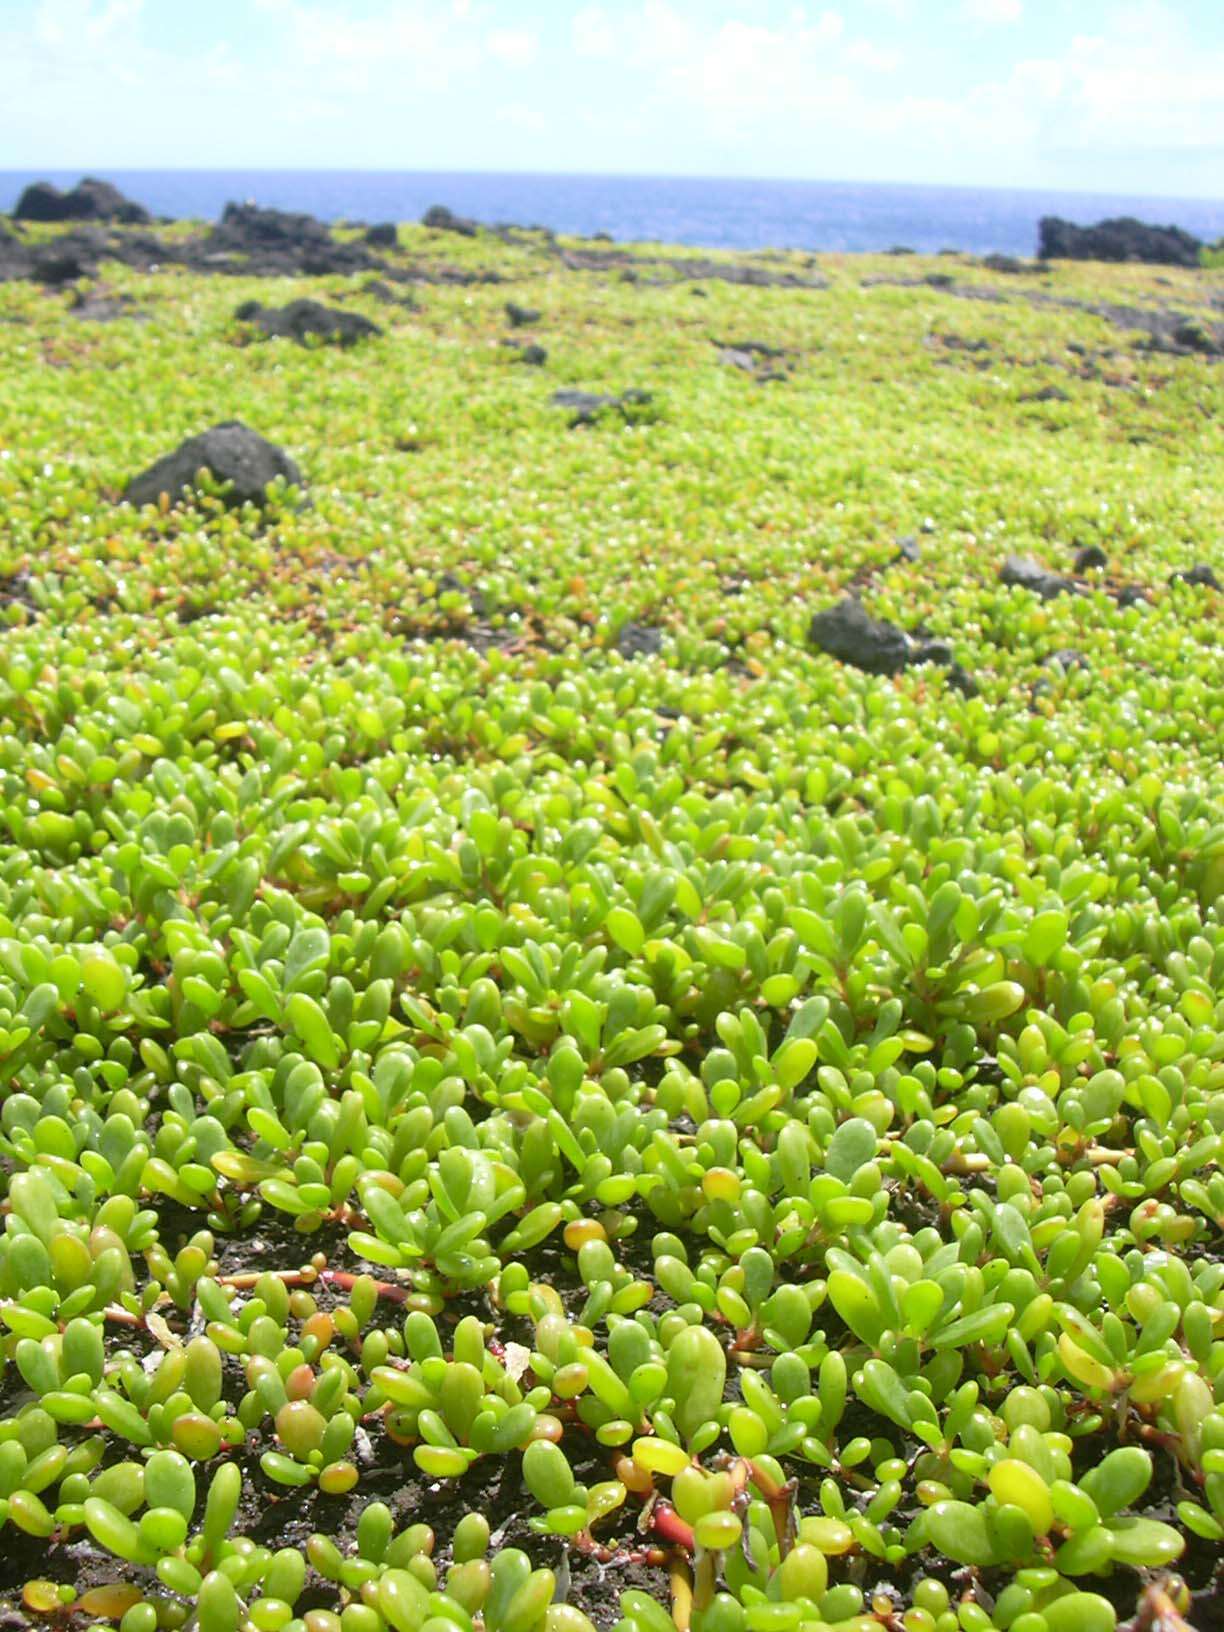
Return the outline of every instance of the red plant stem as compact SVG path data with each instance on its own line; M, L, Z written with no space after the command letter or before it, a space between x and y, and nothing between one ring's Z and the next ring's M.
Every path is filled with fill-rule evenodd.
M671 1503L660 1499L653 1503L647 1519L647 1528L652 1530L668 1542L683 1549L691 1554L695 1551L695 1540L691 1526L681 1518Z
M318 1278L334 1286L351 1291L360 1277L348 1272L326 1269L318 1271ZM374 1285L378 1296L397 1303L403 1303L409 1295L407 1289L396 1284L375 1280Z

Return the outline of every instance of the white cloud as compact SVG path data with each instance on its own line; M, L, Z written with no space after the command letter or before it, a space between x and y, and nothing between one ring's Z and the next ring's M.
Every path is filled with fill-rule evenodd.
M528 67L535 61L539 47L538 37L534 32L525 29L502 28L491 30L486 39L486 47L490 54L509 67L520 69Z
M540 109L524 103L513 103L505 106L500 110L500 117L502 121L519 129L534 132L543 132L547 127L547 119Z
M544 39L509 0L248 0L259 26L224 43L219 25L193 56L154 43L151 0L39 0L19 8L0 0L0 60L5 66L0 145L10 161L58 166L80 162L80 130L105 131L94 165L344 165L435 163L438 167L629 168L760 174L888 174L1011 185L1058 185L1207 194L1212 190L1211 152L1224 151L1224 47L1188 25L1186 8L1169 0L1121 0L1090 33L1071 20L1038 55L1017 49L991 79L944 74L936 91L906 74L907 35L890 19L908 7L912 29L921 10L913 0L817 0L767 9L747 0L573 0L568 27ZM956 0L955 14L1005 25L1022 0ZM574 131L572 150L558 151L551 130ZM552 75L554 59L569 56L571 75Z
M1023 14L1023 0L963 0L963 11L967 19L973 22L996 25L1006 25L1018 22Z
M871 72L893 72L899 67L902 59L898 51L881 47L866 39L856 39L849 42L846 48L846 56L849 62Z
M612 56L616 49L617 37L607 13L601 5L591 5L583 8L574 15L571 24L571 40L574 51L580 57L603 58Z

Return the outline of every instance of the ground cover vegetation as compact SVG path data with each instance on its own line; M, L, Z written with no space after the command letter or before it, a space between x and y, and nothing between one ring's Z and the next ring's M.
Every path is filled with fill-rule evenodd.
M723 256L453 228L399 230L337 232L341 269L291 276L247 272L236 215L212 271L182 258L195 228L169 229L163 266L142 225L67 252L53 225L10 233L0 311L0 1594L5 1626L292 1632L1113 1632L1218 1627L1224 1510L1224 810L1221 805L1219 286L1210 270L883 257Z

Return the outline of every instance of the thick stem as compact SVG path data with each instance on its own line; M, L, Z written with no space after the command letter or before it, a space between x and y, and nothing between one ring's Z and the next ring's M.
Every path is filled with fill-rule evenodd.
M745 1463L746 1471L756 1485L770 1510L778 1540L780 1558L784 1558L790 1550L795 1535L793 1502L794 1488L793 1480L780 1484L754 1461L746 1459Z
M703 1549L698 1552L695 1564L693 1595L692 1601L694 1609L705 1610L714 1598L717 1585L717 1554Z
M688 1565L679 1555L673 1555L669 1563L669 1581L672 1603L672 1617L678 1632L689 1632L694 1601L693 1581Z
M696 1549L692 1527L681 1518L671 1503L657 1498L651 1505L646 1516L647 1521L646 1528L652 1530L668 1542L690 1554Z
M321 1269L318 1278L331 1285L350 1291L360 1277L348 1272L325 1269ZM403 1303L409 1294L405 1287L383 1281L376 1281L374 1285L378 1296L392 1302Z

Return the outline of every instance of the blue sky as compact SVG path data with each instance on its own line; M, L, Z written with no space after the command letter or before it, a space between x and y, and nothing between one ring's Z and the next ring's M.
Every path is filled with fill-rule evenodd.
M991 184L1208 197L1224 197L1224 0L845 0L803 5L789 0L0 0L0 165L9 168L343 168L587 171Z

